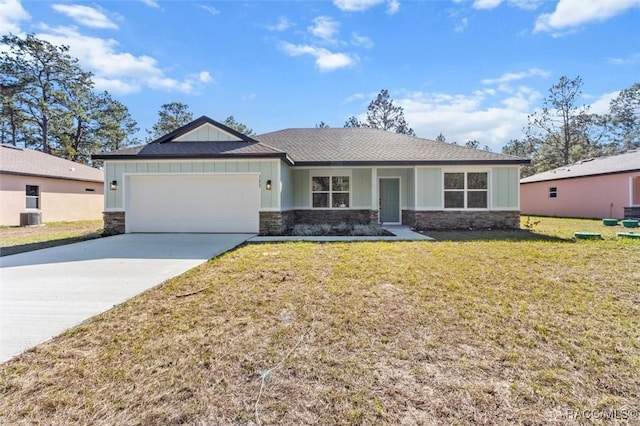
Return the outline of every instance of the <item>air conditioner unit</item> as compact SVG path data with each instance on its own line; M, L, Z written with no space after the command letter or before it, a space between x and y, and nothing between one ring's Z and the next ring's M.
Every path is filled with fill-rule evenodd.
M20 213L20 226L27 226L40 225L42 224L41 213L42 212L23 212L25 213Z

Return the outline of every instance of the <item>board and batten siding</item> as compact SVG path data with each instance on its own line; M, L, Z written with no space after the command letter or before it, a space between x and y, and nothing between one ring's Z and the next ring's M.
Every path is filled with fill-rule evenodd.
M292 173L292 169L287 165L281 162L280 166L280 170L281 176L280 187L281 209L284 211L293 209L294 205Z
M124 209L123 194L126 189L124 174L150 174L157 173L162 174L183 173L260 173L261 199L261 209L274 210L279 208L279 193L277 184L280 180L279 175L279 160L253 161L239 161L223 160L197 161L105 161L105 210L117 211ZM109 183L114 180L118 182L118 189L114 191L109 189ZM272 181L272 191L266 191L265 184L268 179Z
M371 205L371 169L353 169L352 174L352 208L361 209L369 209Z
M209 124L205 124L173 140L176 142L187 141L195 142L218 141L240 141L241 139L220 129Z
M491 209L519 209L519 167L494 167L491 171Z
M431 209L443 209L443 173L442 168L417 168L416 173L416 210Z

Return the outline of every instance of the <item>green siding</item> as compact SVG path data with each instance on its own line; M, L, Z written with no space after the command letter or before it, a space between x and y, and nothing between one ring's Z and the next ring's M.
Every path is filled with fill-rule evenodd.
M357 208L370 208L371 204L371 169L353 169L352 174L352 207Z
M443 194L442 173L442 168L417 168L416 184L417 192L416 209L439 209L443 208L442 201Z
M309 188L310 184L309 177L309 170L300 170L292 169L292 177L291 175L293 186L293 207L296 208L301 207L305 207L305 208L310 206L310 201Z
M290 167L284 163L280 163L281 183L280 187L281 201L281 206L282 210L289 210L294 207L293 202L293 197L292 172Z
M385 177L400 177L400 200L401 208L407 208L410 198L413 198L409 194L409 175L413 173L413 168L409 169L393 169L381 168L377 170L377 174L378 178Z
M114 191L107 190L105 197L105 208L110 210L123 208L123 193L125 184L123 174L128 173L245 173L249 172L260 173L261 191L261 208L269 209L278 208L278 163L274 161L219 161L165 162L142 161L138 162L105 162L105 175L109 182L113 180L118 181L118 190ZM267 191L264 183L268 180L272 180L272 191Z
M514 209L518 208L519 174L519 167L510 167L508 168L493 168L491 173L492 183L491 187L492 197L492 203L491 208L498 209Z

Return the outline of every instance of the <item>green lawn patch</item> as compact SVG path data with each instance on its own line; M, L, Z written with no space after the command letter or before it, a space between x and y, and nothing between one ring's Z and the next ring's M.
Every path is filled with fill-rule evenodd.
M76 242L100 237L103 224L102 220L94 221L58 222L47 223L40 226L16 227L0 227L0 256L9 255Z
M637 241L612 239L568 243L564 231L552 241L461 241L431 242L289 243L244 246L190 271L0 366L0 424L11 424L421 424L570 424L580 410L637 410L640 397L640 282ZM548 226L541 218L537 231Z

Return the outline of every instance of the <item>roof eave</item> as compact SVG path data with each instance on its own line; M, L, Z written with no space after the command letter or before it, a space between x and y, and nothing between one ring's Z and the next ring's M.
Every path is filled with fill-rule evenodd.
M545 182L573 179L595 177L600 176L621 174L632 173L640 172L640 168L636 169L623 170L610 172L597 173L580 175L572 176L552 177L539 179L523 182L525 178L520 181L520 184L525 184Z
M92 160L110 161L115 160L153 160L192 159L227 159L231 158L238 159L263 158L279 158L284 160L293 164L292 160L284 153L265 153L243 154L239 154L169 154L141 155L137 154L103 155L99 154L92 156Z
M12 171L0 170L0 174L23 176L35 177L55 179L62 180L68 180L84 182L89 182L100 183L104 182L104 178L102 179L95 179L75 177L69 177L53 175L23 172Z
M408 160L396 161L296 161L295 165L298 166L381 166L428 166L451 165L523 165L530 164L531 161L527 159L521 160L426 160L412 161Z

